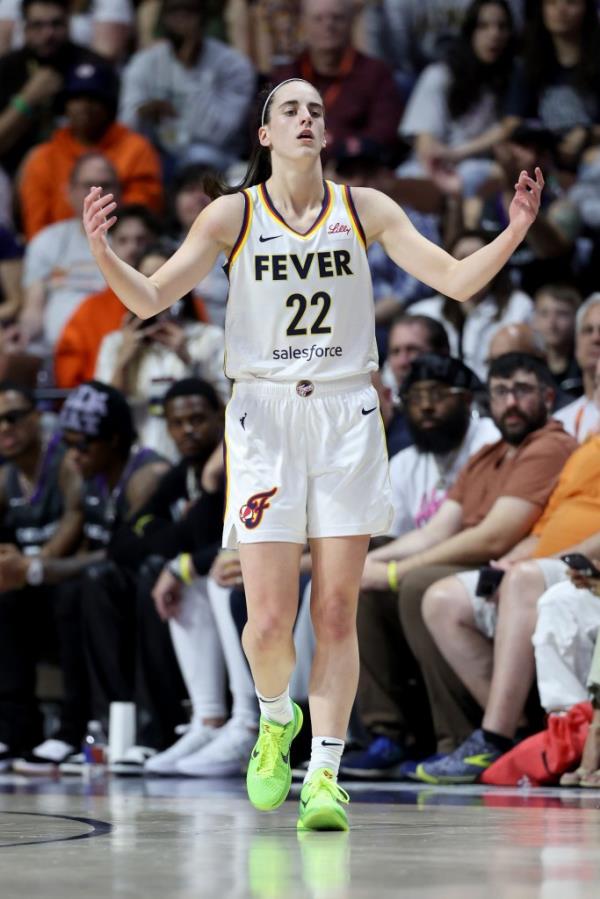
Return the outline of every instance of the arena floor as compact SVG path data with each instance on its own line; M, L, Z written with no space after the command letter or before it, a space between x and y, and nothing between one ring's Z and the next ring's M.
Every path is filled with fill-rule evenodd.
M309 834L299 839L296 830L296 803L290 800L279 811L261 815L245 799L242 781L206 781L182 779L99 778L87 783L75 779L35 780L12 776L0 776L0 892L7 899L37 897L98 899L111 896L180 899L240 897L342 899L388 897L463 899L506 897L512 899L585 899L600 896L600 790L492 790L479 787L431 788L400 784L374 785L346 784L352 794L350 834Z

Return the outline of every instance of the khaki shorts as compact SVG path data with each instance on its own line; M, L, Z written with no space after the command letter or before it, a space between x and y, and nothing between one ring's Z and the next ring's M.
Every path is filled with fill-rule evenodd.
M475 622L478 630L488 638L492 640L495 634L498 612L497 593L489 599L475 595L476 588L479 576L479 570L469 570L456 575L466 589L472 604ZM533 560L539 567L544 577L546 590L562 581L568 580L568 568L560 559L552 558L541 558Z

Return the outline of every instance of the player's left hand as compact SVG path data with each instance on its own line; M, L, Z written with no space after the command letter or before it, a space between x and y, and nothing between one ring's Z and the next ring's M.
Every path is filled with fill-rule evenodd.
M541 195L545 183L540 167L535 167L535 181L526 171L522 171L515 186L515 194L509 208L509 217L511 225L525 234L537 216L540 207Z

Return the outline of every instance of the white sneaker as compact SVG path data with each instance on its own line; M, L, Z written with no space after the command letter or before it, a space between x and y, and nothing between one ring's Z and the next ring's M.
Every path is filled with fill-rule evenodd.
M216 737L203 748L178 762L176 766L178 773L198 777L219 777L240 776L245 771L250 753L257 739L257 729L250 730L243 724L230 719L219 731Z
M82 775L85 767L85 756L82 752L69 755L65 761L59 764L59 771L61 775Z
M109 770L111 774L126 776L141 776L144 772L144 766L149 759L156 754L156 750L148 747L134 745L127 750L122 758L110 762L109 766Z
M186 731L173 745L166 750L157 754L147 761L144 770L146 774L175 775L180 774L176 766L178 761L195 753L204 747L218 735L220 728L211 727L203 725L192 725Z
M13 770L18 773L24 774L45 775L55 773L61 762L65 761L75 750L74 746L63 741L49 738L21 758L16 759L13 764Z

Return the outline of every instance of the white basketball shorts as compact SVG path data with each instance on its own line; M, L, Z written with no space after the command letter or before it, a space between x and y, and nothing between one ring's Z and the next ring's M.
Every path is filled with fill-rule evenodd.
M332 382L236 381L227 409L225 430L227 491L223 545L234 549L238 543L269 542L291 542L303 544L310 538L387 533L393 517L385 436L376 392L366 374Z

